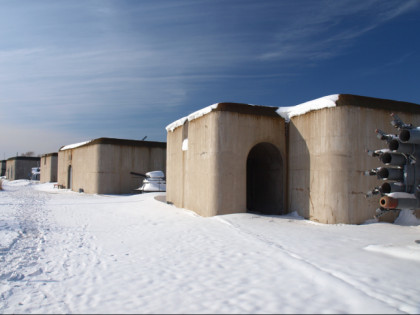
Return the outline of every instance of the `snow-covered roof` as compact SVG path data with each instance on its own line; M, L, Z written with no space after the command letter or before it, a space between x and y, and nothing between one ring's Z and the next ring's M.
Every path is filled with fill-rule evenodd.
M339 98L339 94L332 94L334 95L329 95L294 106L280 107L277 108L276 113L282 117L287 121L292 117L304 114L310 111L317 110L324 108L334 107L336 106L336 102ZM166 130L172 132L177 128L183 125L187 120L191 121L205 115L218 108L219 104L224 104L222 103L217 103L206 107L200 110L196 111L189 115L177 120L166 127ZM245 105L260 107L264 106L260 106L248 104L242 104Z
M167 126L166 125L166 130L172 132L177 128L183 125L187 120L187 116L186 116L179 119L172 123Z
M63 151L65 150L72 149L87 145L103 144L104 145L117 145L122 146L120 145L130 146L153 147L159 147L161 148L166 147L166 142L149 141L139 140L124 139L112 138L103 137L99 138L90 140L78 143L67 145L62 147L59 151Z
M332 94L334 95L329 95L297 105L293 106L285 107L278 107L277 113L287 121L289 121L291 117L301 115L314 110L318 110L323 108L336 107L336 102L339 98L339 94Z
M187 120L191 121L198 118L203 116L209 113L213 110L217 108L219 103L216 103L211 105L194 112L191 114L182 118L177 120L166 127L166 130L169 131L173 132L175 128L182 126Z
M75 148L78 147L79 147L88 143L92 141L93 140L89 140L87 141L86 141L78 143L68 145L64 146L61 149L60 147L60 151L62 151Z
M230 103L217 103L206 107L180 119L170 124L166 128L167 131L173 131L178 127L182 126L187 120L190 121L205 115L214 110L226 111L233 111L244 112L248 114L261 115L273 115L272 108L276 109L274 115L278 115L284 118L287 123L292 117L302 115L311 111L345 105L372 108L377 108L391 110L399 110L413 113L420 114L420 108L419 104L391 100L348 94L332 94L312 100L307 102L292 106L278 107L265 106L248 104Z

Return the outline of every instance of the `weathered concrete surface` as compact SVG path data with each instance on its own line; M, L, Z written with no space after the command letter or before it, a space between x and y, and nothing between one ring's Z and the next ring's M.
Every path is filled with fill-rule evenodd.
M58 153L50 153L41 156L40 167L40 183L53 182L57 182L57 177L58 157Z
M96 176L98 168L97 166L99 159L97 145L90 145L62 151L58 151L58 176L57 183L68 189L71 189L78 192L81 187L87 193L97 193L98 187L98 183Z
M167 139L167 202L173 203L176 206L192 210L204 216L212 215L215 211L217 199L216 174L217 126L217 121L215 115L210 114L185 124L184 126L177 128L172 132L168 132ZM183 142L188 141L188 150L182 150ZM184 148L187 146L184 142Z
M378 128L388 133L397 133L396 129L390 124L392 111L396 113L403 120L420 126L420 115L376 108L369 108L353 106L338 106L310 112L304 115L293 117L290 123L289 175L289 211L296 211L304 217L322 223L342 223L359 224L373 218L376 210L379 206L379 197L365 198L366 192L383 183L374 176L363 176L364 171L384 165L377 158L369 157L365 150L386 148L387 144L376 137L375 129Z

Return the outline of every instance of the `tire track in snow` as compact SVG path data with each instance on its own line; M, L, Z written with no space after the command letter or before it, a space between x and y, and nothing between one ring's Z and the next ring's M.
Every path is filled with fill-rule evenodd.
M237 232L253 240L264 243L266 246L273 247L279 250L287 256L303 265L302 271L305 271L306 267L308 267L313 270L319 271L327 276L335 278L340 282L356 291L357 291L363 294L403 313L414 313L418 312L418 306L412 303L411 307L404 306L409 302L400 298L399 298L394 295L390 297L389 292L379 292L372 290L370 286L363 285L363 282L358 281L349 275L333 270L331 270L304 258L280 244L260 234L256 234L250 230L246 230L244 226L233 223L220 217L214 217L219 221L229 226ZM307 274L313 275L312 271Z

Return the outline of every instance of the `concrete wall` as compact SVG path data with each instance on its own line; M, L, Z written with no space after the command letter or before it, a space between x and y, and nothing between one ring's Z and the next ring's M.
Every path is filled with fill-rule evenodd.
M40 183L51 182L57 182L57 177L58 157L58 153L49 153L51 154L46 154L42 156L41 155L40 168Z
M133 190L141 186L144 177L133 176L130 172L135 172L144 174L150 171L161 170L166 174L166 149L157 147L153 148L149 147L131 146L104 144L98 145L98 155L99 155L97 179L97 193L106 194L114 194L133 193Z
M58 164L57 183L68 189L72 189L73 191L77 191L82 187L86 193L97 193L97 182L96 178L98 161L99 161L97 145L92 145L90 146L84 146L73 149L70 149L58 152ZM70 171L71 176L68 175Z
M285 127L284 120L279 117L248 115L231 112L214 112L218 116L218 137L217 163L216 165L218 174L216 184L218 188L217 201L217 214L239 213L247 211L247 174L247 159L250 152L255 146L261 143L268 143L275 146L280 153L283 165L282 180L282 184L277 193L283 195L282 200L285 201L286 189L286 148ZM263 187L264 190L269 189L269 187ZM283 203L283 212L286 207Z
M168 132L167 137L167 187L166 200L176 206L193 210L204 216L212 215L217 207L216 174L217 128L217 116L211 113L200 118L187 123L181 127L177 128L172 132ZM188 150L182 150L183 140L188 141Z
M15 171L16 167L15 164L15 160L7 160L6 163L6 171L5 173L6 179L11 180L13 180L15 176Z
M263 115L249 114L225 108L225 110L216 110L204 116L189 122L167 134L168 151L167 158L167 201L177 206L192 210L203 216L210 216L222 214L247 212L247 158L252 148L260 143L269 143L277 149L283 158L283 177L280 182L286 186L286 144L284 119L276 115ZM182 144L184 139L188 139L188 150L182 151ZM282 196L285 208L286 189L283 189L284 196Z
M81 146L76 148L59 151L58 156L58 183L64 187L70 188L74 191L81 189L86 193L112 194L133 193L133 189L140 188L143 178L131 175L130 172L145 173L150 171L159 170L166 171L166 149L163 143L161 147L137 146L110 144L102 143L101 142ZM71 166L71 183L69 183L69 170Z
M394 134L398 132L390 123L391 119L390 114L395 111L404 122L420 126L420 116L402 112L382 109L353 106L338 106L334 108L327 108L311 112L291 119L290 126L289 174L289 211L296 211L305 218L322 223L342 223L359 224L374 217L375 211L379 206L379 197L365 198L366 192L383 183L374 176L363 176L364 171L384 165L377 158L368 156L365 150L369 149L373 150L385 148L387 144L376 137L375 129L378 128L388 133Z
M40 158L32 157L14 157L7 160L6 165L6 178L9 180L26 179L30 179L32 167L38 167L40 163Z

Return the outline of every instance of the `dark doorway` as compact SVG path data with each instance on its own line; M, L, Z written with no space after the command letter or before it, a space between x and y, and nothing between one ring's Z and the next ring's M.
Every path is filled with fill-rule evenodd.
M247 210L251 212L256 212L266 214L281 214L283 210L283 161L279 150L273 145L269 143L259 143L253 147L249 153L247 160Z
M67 187L68 189L72 189L72 167L73 166L69 165L68 170L68 176Z

